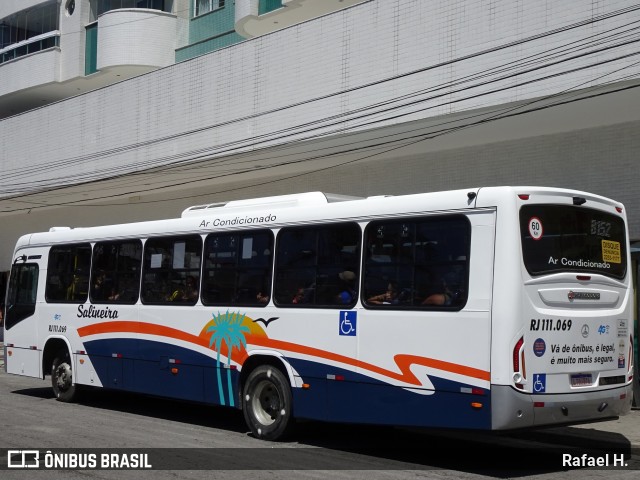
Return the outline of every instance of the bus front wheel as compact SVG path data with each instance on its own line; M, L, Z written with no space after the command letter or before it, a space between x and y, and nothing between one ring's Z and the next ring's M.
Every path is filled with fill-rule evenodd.
M53 361L52 366L51 375L52 387L57 400L63 402L72 402L76 396L76 387L73 383L73 374L70 357L67 351L65 350L57 353Z
M243 406L244 418L252 433L255 437L272 441L281 440L289 434L293 426L292 405L292 395L289 383L283 373L276 367L269 365L264 365L255 369L249 376L245 384L243 392Z

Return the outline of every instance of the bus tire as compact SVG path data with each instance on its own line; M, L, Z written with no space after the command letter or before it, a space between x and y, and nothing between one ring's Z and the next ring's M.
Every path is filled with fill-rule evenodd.
M57 400L66 403L71 402L76 398L77 390L76 386L73 383L73 376L72 363L69 354L66 349L58 352L54 358L52 364L51 375L52 387Z
M292 395L290 386L285 375L277 367L270 365L263 365L252 371L244 384L243 395L243 411L245 420L253 435L257 438L272 441L282 440L291 432L294 422L292 412Z

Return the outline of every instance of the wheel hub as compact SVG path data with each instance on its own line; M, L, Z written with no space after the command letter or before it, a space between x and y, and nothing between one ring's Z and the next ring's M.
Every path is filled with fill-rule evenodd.
M277 419L281 406L281 400L277 391L270 382L263 381L259 384L254 399L255 403L254 406L254 410L259 421L264 425L271 425Z
M56 383L58 388L62 391L66 391L71 387L72 381L72 371L70 365L66 363L63 363L58 366L56 370Z

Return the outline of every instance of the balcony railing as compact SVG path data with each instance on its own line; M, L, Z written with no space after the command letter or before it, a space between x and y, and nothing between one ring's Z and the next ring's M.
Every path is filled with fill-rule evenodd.
M12 44L0 49L0 64L34 53L54 47L59 47L60 43L60 32L56 30L42 34L14 44Z

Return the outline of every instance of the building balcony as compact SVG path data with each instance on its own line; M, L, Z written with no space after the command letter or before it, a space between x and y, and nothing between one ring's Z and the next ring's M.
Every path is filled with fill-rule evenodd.
M235 7L235 28L238 33L247 39L265 34L349 7L370 0L236 0Z
M54 31L36 36L23 41L0 48L0 64L8 62L16 59L25 56L52 48L60 46L60 31Z
M173 64L176 46L176 15L158 10L138 9L119 9L109 11L99 16L97 24L96 59L96 67L98 71L109 70L120 68L138 67L151 70Z
M0 119L27 111L72 96L80 94L175 63L177 18L174 14L160 10L148 8L115 9L104 12L89 24L88 3L75 3L74 15L60 14L60 22L51 22L57 27L48 32L21 40L26 34L18 27L22 24L16 21L9 24L11 35L4 35L11 40L15 37L19 41L5 42L0 50L0 105ZM18 19L28 14L20 13L6 18ZM57 9L58 3L52 2Z
M47 48L35 50L37 46L35 42L21 45L12 45L2 50L0 55L4 60L0 65L0 98L14 94L21 91L30 91L36 86L53 84L59 81L59 65L61 52L57 44ZM48 103L51 99L46 96L31 95L28 108L33 108ZM9 111L9 107L0 102L0 118L13 112ZM52 36L49 40L58 40L60 36Z

